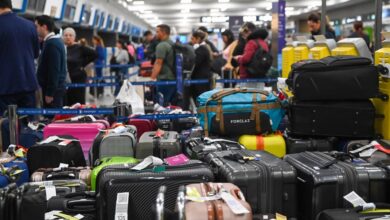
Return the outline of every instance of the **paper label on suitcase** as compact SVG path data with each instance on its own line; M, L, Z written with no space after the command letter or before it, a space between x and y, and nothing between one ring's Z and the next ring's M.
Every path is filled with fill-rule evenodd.
M234 214L238 215L250 213L246 208L233 197L230 193L226 192L221 192L220 196L225 202Z
M116 206L115 213L115 220L128 220L128 208L129 192L125 192L123 193L118 193L117 196Z

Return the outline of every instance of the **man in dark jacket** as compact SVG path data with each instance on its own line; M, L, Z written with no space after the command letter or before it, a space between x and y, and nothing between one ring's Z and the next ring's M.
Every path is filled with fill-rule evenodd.
M12 12L12 5L11 0L0 0L0 71L1 75L0 86L0 116L6 110L8 105L15 104L19 107L29 107L31 108L35 106L35 92L38 88L38 84L35 75L35 70L34 59L38 57L39 53L39 45L38 36L33 23L25 19L18 16Z
M368 47L370 47L369 37L368 35L364 33L363 26L363 22L361 21L356 21L353 26L354 26L354 31L350 36L349 34L348 38L363 38L365 41Z
M312 12L308 17L307 22L309 30L310 31L312 35L312 39L314 40L314 36L317 35L321 35L321 14L317 12ZM328 39L335 39L336 41L336 35L334 30L333 30L328 22L326 22L325 33L325 37Z
M43 40L43 46L40 57L39 56L37 75L38 81L42 89L43 105L44 107L59 108L63 106L63 101L65 94L65 84L67 71L66 64L67 66L65 47L61 38L55 35L54 31L55 27L53 19L48 16L44 15L36 17L35 22L39 37Z

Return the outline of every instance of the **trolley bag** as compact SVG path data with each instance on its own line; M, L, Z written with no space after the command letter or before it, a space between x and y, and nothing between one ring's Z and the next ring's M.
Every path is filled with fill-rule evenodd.
M371 60L363 57L347 56L332 56L317 60L303 60L292 65L292 69L286 82L289 88L293 93L296 99L302 101L331 100L361 100L378 97L379 93L379 69L373 65Z
M52 197L58 195L63 195L75 192L81 192L87 190L87 186L82 181L78 180L67 180L65 181L59 180L56 181L42 182L27 183L21 186L17 191L15 198L13 200L14 205L15 220L20 220L43 219L47 208L47 201Z
M150 210L155 202L159 187L165 185L167 189L165 196L165 207L169 210L174 210L179 186L193 183L210 182L214 180L213 173L207 165L199 161L191 160L185 164L176 166L162 166L148 167L144 170L132 170L132 165L118 165L108 166L102 169L98 175L96 191L97 193L98 215L100 220L110 220L117 219L116 216L128 216L135 220L144 220L153 219L153 214ZM121 201L119 205L116 201Z
M71 167L76 167L81 166L85 168L86 164L80 144L81 143L72 136L54 136L50 137L42 142L33 146L28 150L27 155L27 163L30 173L33 173L40 168L55 168L59 167L60 163L67 164Z
M179 136L177 132L173 131L158 131L154 132L145 132L141 137L136 147L136 159L143 159L147 157L152 155L156 157L164 158L177 155L183 152L179 140Z
M151 121L146 119L142 119L130 118L127 124L135 126L137 129L137 140L141 140L140 139L143 134L143 133L157 130L157 128L154 122Z
M55 196L49 199L47 203L47 207L46 211L48 212L56 210L59 211L63 214L70 216L81 214L83 217L82 219L96 219L96 196L95 192L86 191L84 192L77 192L63 195Z
M253 134L251 135L271 133L277 129L284 116L285 112L281 105L278 98L272 93L254 89L244 89L236 88L234 89L225 89L219 90L217 89L203 93L198 98L199 107L198 108L198 115L201 126L204 128L206 137L212 134L226 136L238 136L246 134Z
M296 171L292 166L268 152L262 151L234 150L236 151L223 151L211 153L207 155L206 160L215 172L215 177L218 182L229 182L234 184L240 188L246 200L251 206L254 214L267 213L281 213L291 218L296 216Z
M135 148L137 141L137 130L135 126L127 125L125 126L119 126L114 129L105 130L100 132L98 136L96 137L94 142L90 151L90 164L92 165L99 160L106 157L122 156L125 157L134 157L135 153Z
M299 153L307 151L330 151L334 150L337 138L331 138L333 137L325 138L310 138L312 137L304 138L296 138L286 134L284 137L286 142L286 146L287 154Z
M187 140L186 139L184 150L185 152L190 158L202 160L203 161L208 154L213 152L220 151L232 150L236 150L245 149L242 145L237 142L224 139L199 138L191 138Z
M134 164L138 163L138 160L134 158L130 157L106 157L108 158L104 158L99 161L100 163L99 165L93 168L91 175L91 189L92 191L96 190L96 180L99 173L103 168L111 165L124 164Z
M351 208L347 209L330 209L322 211L317 217L316 220L383 220L387 219L390 214L390 204L375 204L377 209L368 211L363 211L362 207Z
M298 192L298 212L300 215L297 219L304 220L311 220L315 219L316 215L322 211L327 209L344 208L348 207L347 201L342 198L353 190L366 201L375 202L386 202L387 198L388 182L388 176L385 170L370 164L360 159L349 159L349 156L345 157L345 153L335 154L337 158L322 152L304 152L302 153L286 155L284 159L289 163L296 168L298 180L297 186Z
M90 186L91 179L90 181L91 175L91 168L89 167L63 167L59 168L41 168L35 171L31 176L31 181L34 182L50 181L55 180L77 180L77 179L81 180L89 186Z
M12 205L13 205L11 201L10 203L10 194L15 195L15 190L16 192L17 187L16 183L11 183L13 184L10 184L5 187L1 187L0 190L0 220L8 220L13 219Z
M212 200L208 201L199 202L190 200L185 203L185 220L210 220L209 216L215 216L210 219L237 220L252 220L252 214L250 205L246 201L241 191L238 187L233 184L229 183L199 183L195 184L191 184L186 186L187 196L191 197L195 193L196 193L203 197L210 197L219 195L223 195L225 193L230 194L235 202L234 204L235 208L240 207L242 213L236 215L223 199Z
M0 164L0 188L4 187L10 184L11 183L15 183L19 186L27 182L29 182L29 170L26 161L26 159L22 158L18 158L12 157L5 159L0 159L2 160Z
M84 154L85 160L88 160L89 151L92 145L95 138L100 131L109 128L108 122L104 120L97 120L91 119L81 118L81 121L76 119L72 122L73 118L69 120L62 122L55 122L48 125L44 128L44 139L50 136L61 135L71 135L79 140Z
M361 101L326 102L302 102L295 99L290 100L289 115L290 124L289 127L289 131L292 135L307 136L345 137L348 138L373 138L375 135L374 125L375 117L375 109L373 105L369 100Z

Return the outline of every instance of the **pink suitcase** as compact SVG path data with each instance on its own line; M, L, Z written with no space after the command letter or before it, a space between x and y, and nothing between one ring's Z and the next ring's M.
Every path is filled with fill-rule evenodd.
M48 136L65 135L70 135L80 140L80 144L81 144L85 159L88 161L88 157L89 151L92 145L95 138L100 130L104 130L110 127L107 121L102 120L98 120L94 122L55 122L48 125L44 128L43 132L45 140Z

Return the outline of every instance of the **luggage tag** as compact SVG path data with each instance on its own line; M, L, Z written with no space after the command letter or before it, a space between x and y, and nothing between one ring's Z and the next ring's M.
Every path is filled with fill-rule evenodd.
M201 195L196 188L192 187L187 187L186 190L187 194L186 196L186 200L189 200L195 202L201 202L212 201L221 199L221 196L218 194L212 196L202 197Z
M129 196L129 192L123 192L117 194L116 204L115 213L115 220L128 220L128 210Z
M353 206L354 207L362 207L363 209L363 211L370 210L375 210L376 207L374 203L369 203L365 202L363 198L362 198L354 191L351 192L345 196L344 195L344 199L351 203Z
M159 166L163 165L163 161L159 158L151 156L150 156L146 158L141 162L137 165L131 168L131 170L139 171L143 170L149 166L151 165L155 166Z
M51 136L46 139L38 143L41 144L45 144L53 142L57 140L59 140L61 139L57 136Z
M73 140L65 139L61 141L58 145L62 146L66 146L70 144Z
M46 181L45 183L44 181L44 185L46 194L46 199L47 201L51 198L55 196L56 196L56 187L54 186L52 181Z
M189 160L190 159L183 154L178 154L180 155L177 155L170 157L164 159L165 162L170 166L176 166L186 164Z
M276 220L287 220L287 217L281 214L277 213L276 214Z
M227 191L223 189L222 191L221 189L220 195L221 197L231 210L235 215L239 215L246 214L250 213L241 203L228 192Z

